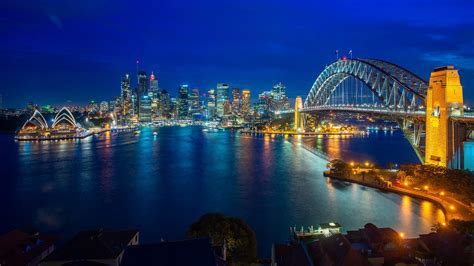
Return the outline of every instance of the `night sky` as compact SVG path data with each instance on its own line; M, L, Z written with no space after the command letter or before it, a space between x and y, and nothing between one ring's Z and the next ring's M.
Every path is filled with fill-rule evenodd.
M161 87L175 94L179 85L185 83L203 90L215 87L217 82L227 82L236 87L250 89L254 98L261 90L266 90L279 81L284 83L291 98L300 95L306 97L310 87L321 70L335 58L335 49L339 49L341 56L351 49L355 57L384 59L406 67L427 80L432 69L441 65L454 64L460 71L465 97L470 104L474 104L474 0L417 1L413 0L392 1L275 1L182 1L178 0L154 1L92 0L88 1L66 0L48 1L44 0L18 1L3 0L0 4L0 65L1 75L0 92L6 107L21 107L30 101L40 104L85 103L91 100L108 100L119 94L121 75L131 73L135 84L135 60L140 59L142 69L148 72L154 70Z

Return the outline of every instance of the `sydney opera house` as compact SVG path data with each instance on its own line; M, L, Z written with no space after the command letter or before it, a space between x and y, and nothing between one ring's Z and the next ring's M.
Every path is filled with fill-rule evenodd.
M16 137L17 140L46 140L67 139L82 138L87 136L86 132L76 121L74 117L67 107L62 107L53 119L53 123L50 127L43 115L37 109L33 114L23 125L20 130L18 130Z

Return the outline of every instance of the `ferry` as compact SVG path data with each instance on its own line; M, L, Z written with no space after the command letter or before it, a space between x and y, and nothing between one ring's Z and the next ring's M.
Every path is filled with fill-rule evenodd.
M319 237L323 237L321 236L327 237L332 236L330 235L341 233L341 230L342 226L338 223L332 222L328 222L330 223L322 223L315 226L312 225L307 227L306 230L302 225L301 230L297 230L296 227L290 227L290 234L296 239L310 238Z

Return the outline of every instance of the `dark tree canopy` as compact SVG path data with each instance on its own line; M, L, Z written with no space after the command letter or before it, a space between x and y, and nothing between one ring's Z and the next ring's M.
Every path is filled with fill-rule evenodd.
M186 238L210 237L214 246L222 245L225 242L227 250L227 258L229 262L248 264L256 260L256 254L257 250L256 245L256 237L254 232L246 222L239 218L229 217L219 213L210 213L204 215L196 222L191 225L186 233Z

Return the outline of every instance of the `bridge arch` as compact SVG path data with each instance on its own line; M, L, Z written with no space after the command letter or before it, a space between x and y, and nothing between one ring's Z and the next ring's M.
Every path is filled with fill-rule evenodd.
M331 95L340 83L346 79L352 77L364 83L374 94L380 101L385 109L396 111L402 111L406 112L423 110L425 107L425 97L428 84L418 76L404 68L392 63L386 61L373 59L341 59L327 66L319 75L313 85L304 103L304 109L311 109L326 106Z

